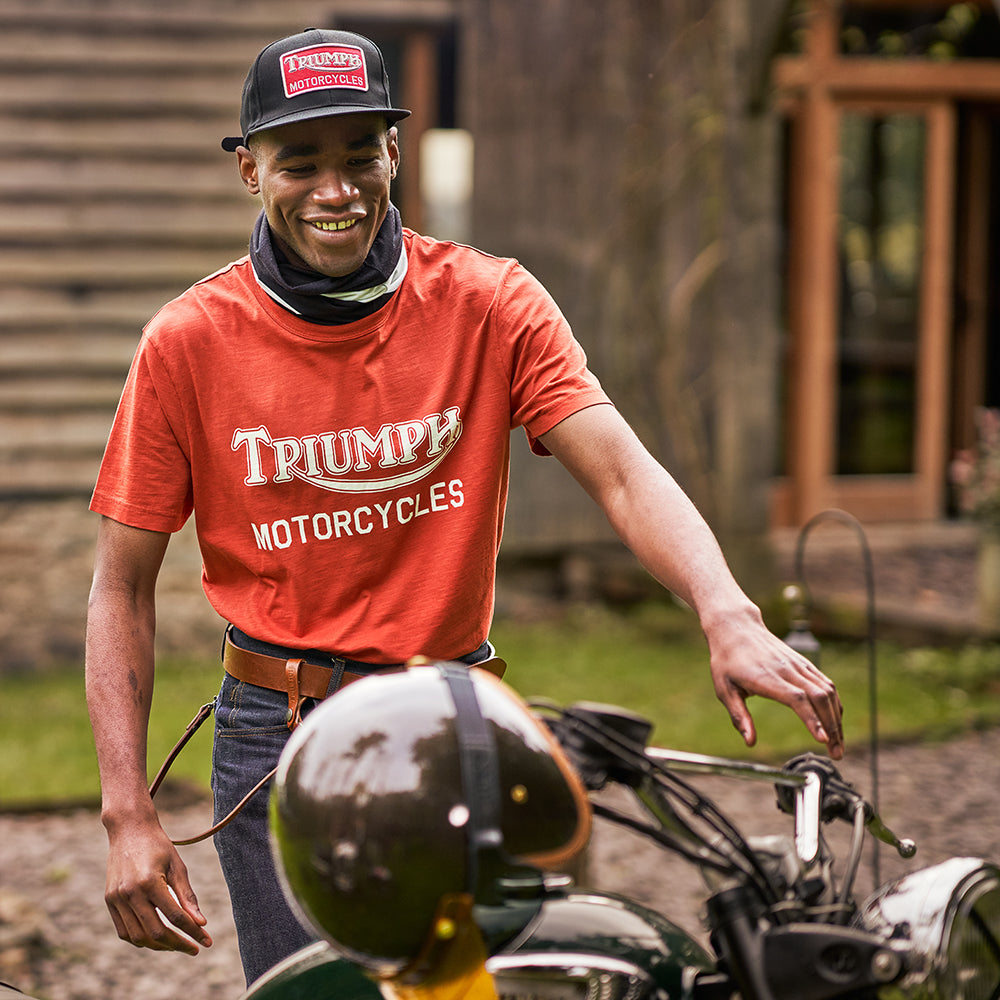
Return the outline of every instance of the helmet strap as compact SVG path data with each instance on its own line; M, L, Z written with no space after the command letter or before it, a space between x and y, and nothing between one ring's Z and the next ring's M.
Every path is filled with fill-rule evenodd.
M502 851L503 837L500 825L500 784L496 745L491 727L482 714L472 679L467 669L450 665L441 665L440 670L447 684L456 709L456 727L463 798L469 812L467 844L467 866L466 889L474 898L478 898L481 857L484 853L493 853Z
M501 822L501 788L497 747L491 725L483 715L468 668L440 663L439 668L447 684L456 708L456 727L463 798L469 813L467 828L467 891L475 902L476 922L482 931L490 952L523 930L540 906L544 892L544 879L539 869L515 862L505 854Z

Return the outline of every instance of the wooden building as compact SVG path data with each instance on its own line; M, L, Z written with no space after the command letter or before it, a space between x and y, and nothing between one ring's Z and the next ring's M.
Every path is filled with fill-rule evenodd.
M386 50L396 101L415 110L402 129L404 163L395 195L406 223L521 258L553 292L620 407L728 539L764 534L770 525L796 525L833 503L868 521L931 521L949 516L948 460L968 440L975 407L1000 404L1000 318L995 281L1000 213L993 191L1000 132L1000 23L994 4L890 0L419 0L32 0L2 0L0 12L0 456L7 499L88 494L137 331L159 304L244 250L255 213L217 139L235 128L242 76L263 43L309 24L345 26L371 34ZM534 461L518 445L507 538L512 546L553 547L608 537L600 518L554 463ZM433 185L442 151L454 169L447 185Z

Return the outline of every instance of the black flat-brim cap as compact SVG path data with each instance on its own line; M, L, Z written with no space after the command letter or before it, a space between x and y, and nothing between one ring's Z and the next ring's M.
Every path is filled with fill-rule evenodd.
M408 116L410 111L393 107L389 95L389 81L381 51L373 41L357 33L328 29L310 28L300 33L277 40L263 49L252 64L243 87L240 123L242 136L223 138L222 148L232 153L253 134L274 127L327 116L357 113L376 113L384 116L390 124Z

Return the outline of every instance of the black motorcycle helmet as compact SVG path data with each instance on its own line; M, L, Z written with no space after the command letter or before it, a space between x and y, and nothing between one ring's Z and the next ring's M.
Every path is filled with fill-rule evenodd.
M558 868L588 842L591 814L585 790L555 740L513 691L486 671L453 664L434 664L361 679L321 704L293 734L281 758L270 801L273 848L287 894L302 918L346 957L383 980L412 985L451 981L470 974L490 954L523 930L542 905L542 868Z

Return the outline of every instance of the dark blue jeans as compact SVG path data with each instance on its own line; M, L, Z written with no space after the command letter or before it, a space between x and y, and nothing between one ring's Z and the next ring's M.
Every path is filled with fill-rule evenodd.
M281 960L316 939L299 923L286 901L280 885L270 847L268 827L269 785L257 793L228 825L214 835L214 842L230 895L244 973L248 985ZM240 681L226 673L216 703L212 782L215 822L225 817L263 776L274 768L290 734L286 724L287 695ZM314 699L308 699L302 710L303 718L316 704Z
M233 821L214 835L215 845L230 894L244 972L248 985L277 963L317 938L300 924L285 899L271 851L268 828L269 785L254 796ZM225 817L263 776L275 767L290 734L286 724L287 694L239 681L226 673L216 702L212 784L216 822ZM487 644L463 659L471 664L492 655L492 648ZM304 719L319 702L307 698L301 710Z

